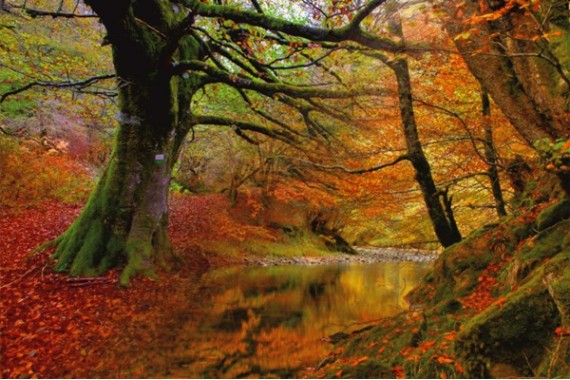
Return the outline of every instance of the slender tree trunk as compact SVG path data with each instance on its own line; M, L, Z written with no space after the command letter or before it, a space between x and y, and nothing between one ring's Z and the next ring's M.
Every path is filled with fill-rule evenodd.
M490 100L486 90L482 88L481 93L482 107L482 111L485 133L485 139L484 150L485 158L489 167L487 172L491 183L491 188L496 210L499 217L506 216L507 214L499 177L497 168L498 158L496 150L493 141L492 127L490 122L491 110Z
M403 125L409 158L415 170L416 176L415 178L420 187L428 212L431 221L438 239L443 246L447 247L460 241L461 235L456 225L451 206L451 199L444 197L447 201L445 208L440 199L441 192L437 188L431 172L431 168L423 150L419 137L413 109L413 105L411 85L408 63L405 59L399 59L394 62L390 62L389 66L393 69L397 77L400 113Z
M423 150L419 136L414 112L412 90L409 67L406 58L391 60L381 54L379 58L394 71L397 80L400 115L405 139L407 146L407 156L415 171L415 178L421 190L428 214L438 240L443 246L447 247L460 241L462 238L454 217L451 202L451 197L448 197L447 191L439 191L432 176L431 168ZM392 1L385 4L385 9L389 16L388 27L393 34L404 40L404 36L398 2Z
M55 270L67 271L73 276L97 275L112 267L125 264L120 281L125 286L137 274L155 276L155 265L166 265L172 253L167 231L168 223L168 191L172 169L189 126L189 105L191 97L196 88L194 77L179 78L170 76L169 60L165 61L163 55L166 43L157 30L169 28L172 16L170 7L164 7L156 0L153 7L146 4L140 8L151 12L137 14L136 1L124 9L95 1L92 5L106 25L113 48L113 59L119 81L119 125L116 132L113 151L108 164L80 215L67 231L56 240L57 247L53 257L56 261ZM179 41L179 55L196 56L198 51L194 40L186 37Z

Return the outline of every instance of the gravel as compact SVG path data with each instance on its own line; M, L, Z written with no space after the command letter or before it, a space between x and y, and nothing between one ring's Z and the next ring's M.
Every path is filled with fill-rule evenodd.
M364 247L356 247L357 255L342 254L327 256L303 256L287 258L280 257L244 258L242 262L247 265L271 266L280 265L317 265L332 264L355 263L401 262L430 262L436 260L438 255L435 251L412 249L386 248Z

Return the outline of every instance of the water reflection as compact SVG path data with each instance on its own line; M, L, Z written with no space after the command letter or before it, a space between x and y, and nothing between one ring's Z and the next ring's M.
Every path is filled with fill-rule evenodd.
M402 297L420 281L429 268L429 264L413 263L380 263L325 266L292 266L225 269L209 273L203 278L202 295L205 303L202 318L192 319L182 328L172 353L175 357L176 368L170 368L169 377L237 377L294 377L297 371L319 362L330 350L331 346L322 339L338 331L351 331L362 327L363 323L396 314L407 307Z

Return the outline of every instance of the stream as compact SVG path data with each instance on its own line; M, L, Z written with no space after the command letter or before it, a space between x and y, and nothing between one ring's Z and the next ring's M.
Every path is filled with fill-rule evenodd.
M200 282L201 313L197 317L189 319L178 331L176 342L169 354L171 365L168 374L155 374L159 376L184 378L193 377L222 378L266 377L296 377L304 368L317 365L332 349L329 336L339 332L350 332L364 327L382 318L392 316L408 308L403 296L415 286L429 270L431 263L409 262L386 262L367 264L358 263L306 266L232 267L205 273Z

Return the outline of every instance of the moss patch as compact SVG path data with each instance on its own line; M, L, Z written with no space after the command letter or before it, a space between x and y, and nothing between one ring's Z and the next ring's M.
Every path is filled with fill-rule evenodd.
M516 376L535 376L533 370L539 363L545 352L544 347L550 337L551 333L560 322L560 314L539 275L535 280L510 295L506 303L502 304L495 304L471 320L466 324L457 341L457 353L464 363L467 375L471 377L487 378L493 376L493 372L500 369L503 374L506 368L514 370Z
M570 199L566 198L558 203L551 206L540 213L537 219L537 228L540 232L566 219L570 219Z

